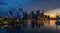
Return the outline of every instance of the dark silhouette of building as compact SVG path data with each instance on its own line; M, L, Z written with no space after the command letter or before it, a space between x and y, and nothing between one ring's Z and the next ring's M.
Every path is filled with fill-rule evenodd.
M26 19L28 18L28 13L25 11L23 14L23 18Z
M19 18L23 19L23 9L21 8L20 7L17 14Z
M59 16L56 16L56 19L59 19Z
M45 15L45 19L46 18L49 16Z
M35 18L35 14L33 10L30 14L30 16L33 20Z
M40 17L44 18L44 10L42 10L41 14L40 12Z
M50 16L49 15L45 15L44 14L45 18L50 19Z
M12 11L9 10L9 13L12 17Z
M40 10L37 10L36 13L37 16L40 16Z

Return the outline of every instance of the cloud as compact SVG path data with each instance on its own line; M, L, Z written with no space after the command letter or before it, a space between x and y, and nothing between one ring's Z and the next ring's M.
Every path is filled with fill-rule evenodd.
M17 8L22 7L23 9L29 13L30 12L33 10L35 11L39 9L44 9L46 11L52 10L60 8L60 0L0 0L0 9L4 11L2 12L8 12L6 11L10 8L8 7Z
M43 10L47 11L60 8L60 1L59 3L60 0L36 0L27 7L25 7L23 8L27 11L28 9L28 11L35 10L35 11L39 9L43 9Z
M60 1L59 3L60 0L0 0L1 4L6 4L5 7L6 5L10 7L15 8L21 7L27 10L28 9L29 10L40 9L50 10L53 9L60 8ZM4 7L4 6L3 5L3 7ZM1 8L1 7L0 6L0 8ZM30 9L30 8L31 8L32 9Z

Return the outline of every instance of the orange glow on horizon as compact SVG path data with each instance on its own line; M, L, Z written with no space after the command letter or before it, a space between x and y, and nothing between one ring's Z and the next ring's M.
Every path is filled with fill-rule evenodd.
M45 13L45 15L49 15L51 19L52 18L56 18L56 13Z
M50 15L50 18L56 18L56 15Z

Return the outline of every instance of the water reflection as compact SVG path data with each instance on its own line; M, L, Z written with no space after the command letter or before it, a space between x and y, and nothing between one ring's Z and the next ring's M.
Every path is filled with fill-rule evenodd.
M50 24L51 26L55 26L56 20L50 20Z
M6 28L0 29L0 33L4 31L4 32L9 33L27 33L31 32L35 33L39 32L38 33L42 32L46 33L44 32L48 33L46 32L50 33L48 32L55 33L60 33L60 25L56 25L55 22L56 24L56 20L51 20L45 19L47 20L37 20L39 21L35 20L34 21L32 20L33 21L29 20L28 21L26 20L22 22L25 22L19 25L14 26L10 26ZM52 30L51 31L51 29L52 29Z
M46 22L44 26L46 26L44 27L48 29L45 29L47 33L48 32L55 33L60 33L60 25L56 25L55 23L59 21L60 21L58 18L58 21L54 20L49 20L49 22ZM47 20L46 19L46 21L47 21Z

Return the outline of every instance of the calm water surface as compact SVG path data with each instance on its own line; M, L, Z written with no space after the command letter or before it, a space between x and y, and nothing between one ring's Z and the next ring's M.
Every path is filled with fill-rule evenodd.
M60 33L60 25L56 25L55 22L56 24L56 20L46 20L41 22L44 22L44 25L41 24L37 25L32 25L30 19L28 22L28 25L23 26L21 23L21 26L17 27L13 27L11 26L6 28L0 29L0 33Z

